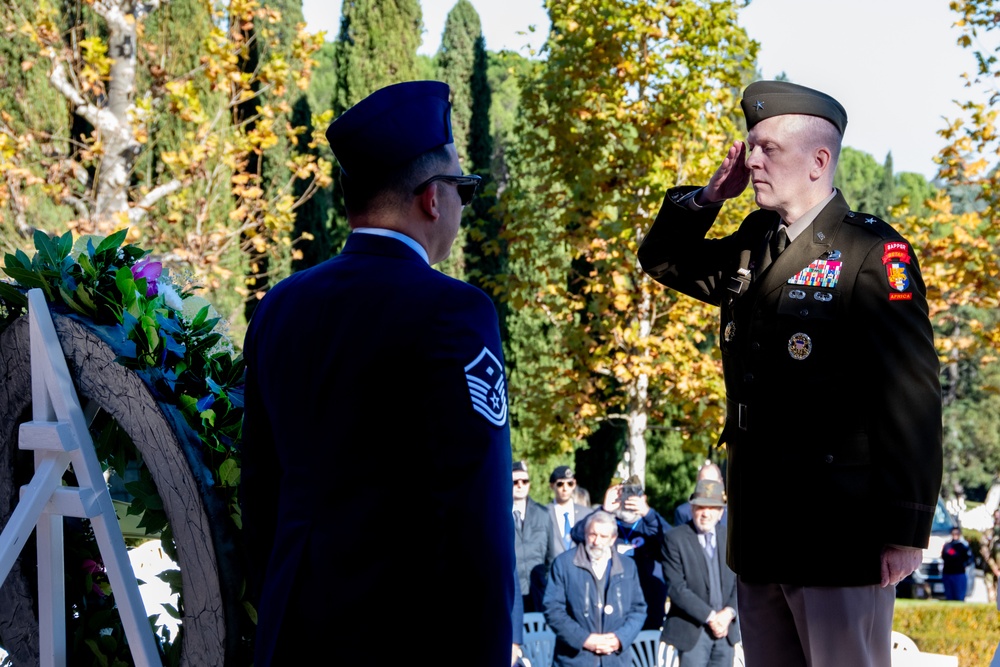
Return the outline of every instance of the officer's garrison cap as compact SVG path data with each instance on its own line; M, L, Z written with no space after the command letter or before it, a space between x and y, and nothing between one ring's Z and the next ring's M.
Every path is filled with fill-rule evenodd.
M834 98L824 93L799 85L782 81L759 81L751 83L745 90L741 104L745 117L748 131L759 122L770 117L789 114L799 114L817 116L825 119L832 123L843 136L847 123L847 113L843 106Z
M392 85L379 89L336 118L326 132L327 139L344 173L353 179L366 180L377 177L403 165L424 153L453 142L450 118L451 106L449 100L450 89L447 84L436 81L411 81Z

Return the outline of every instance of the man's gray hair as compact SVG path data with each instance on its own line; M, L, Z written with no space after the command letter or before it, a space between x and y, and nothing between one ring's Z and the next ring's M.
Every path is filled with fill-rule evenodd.
M601 523L611 525L617 530L617 522L614 516L603 510L598 510L587 516L585 523L585 533L588 532L593 523Z

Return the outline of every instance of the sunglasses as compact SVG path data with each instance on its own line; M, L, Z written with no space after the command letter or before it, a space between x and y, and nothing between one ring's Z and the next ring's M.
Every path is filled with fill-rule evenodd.
M514 479L512 483L516 486L529 485L531 481L524 479Z
M468 205L472 200L482 180L481 176L475 175L435 175L423 182L414 190L414 194L419 194L424 190L432 183L438 181L444 181L455 185L463 207Z
M571 480L569 481L559 481L555 482L556 488L562 488L563 486L567 486L571 488L576 486L576 482Z

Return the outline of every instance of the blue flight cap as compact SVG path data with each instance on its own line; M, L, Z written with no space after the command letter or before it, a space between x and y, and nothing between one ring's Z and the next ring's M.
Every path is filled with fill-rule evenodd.
M453 142L448 85L437 81L411 81L392 85L379 89L336 118L326 132L327 139L344 173L353 179L365 180L388 172L427 152Z

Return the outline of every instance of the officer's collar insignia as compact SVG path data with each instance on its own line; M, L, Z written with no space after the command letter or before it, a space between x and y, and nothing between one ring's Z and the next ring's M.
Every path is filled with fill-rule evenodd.
M507 418L507 403L504 372L501 364L488 348L484 347L475 360L465 366L466 377L473 409L482 415L492 424L496 426L504 426Z
M855 217L856 213L853 211L849 211L847 215L850 219L851 218Z
M763 102L759 100L758 99L755 103L755 109L758 110L763 110L764 106Z
M865 219L865 223L871 225L875 223L876 218L872 217L869 217Z
M788 343L788 351L791 357L796 360L804 360L811 354L812 348L812 342L810 337L804 333L796 333L791 336Z
M842 261L821 258L812 261L809 265L787 280L787 284L831 288L836 287L841 273ZM838 256L840 251L834 251Z
M821 241L825 240L825 234L821 231L816 233L816 236L817 240Z

